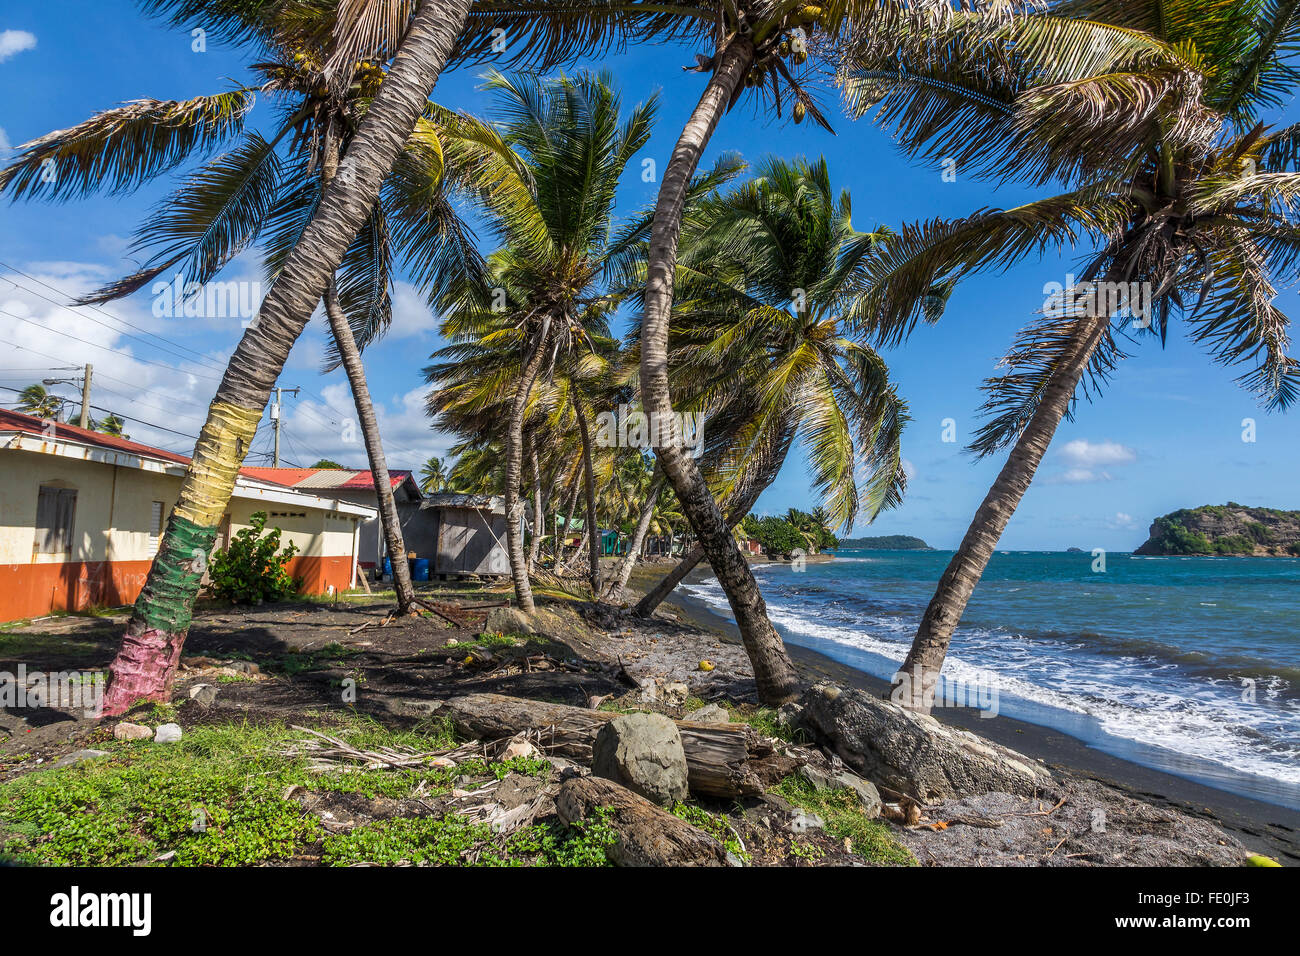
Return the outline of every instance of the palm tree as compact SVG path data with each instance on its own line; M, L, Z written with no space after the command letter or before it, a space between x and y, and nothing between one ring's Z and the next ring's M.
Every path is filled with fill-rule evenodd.
M593 396L600 394L600 381L610 376L610 364L617 361L617 343L610 335L603 301L575 305L570 336L584 345L579 349L562 349L555 343L546 377L535 373L527 391L522 393L527 330L517 317L530 313L532 275L521 268L523 257L506 249L489 256L487 286L474 281L449 293L461 305L448 313L440 332L451 343L433 355L439 362L425 369L426 379L436 386L427 404L439 428L459 434L476 443L508 441L512 410L523 394L518 423L521 443L526 436L534 449L535 510L539 491L542 454L535 453L539 444L556 463L577 458L589 528L595 523L595 487L611 474L613 451L594 448L589 426ZM485 307L490 290L501 290L500 308ZM589 562L589 580L596 582L599 553ZM510 482L504 481L508 502Z
M532 74L509 77L494 70L487 75L486 88L496 93L505 119L501 135L518 153L527 171L518 173L519 185L499 201L487 198L492 226L503 242L489 280L464 282L444 297L444 306L454 317L454 323L475 335L499 324L503 315L518 329L519 369L505 421L505 490L510 563L517 604L526 613L535 609L523 547L521 482L525 412L533 386L547 365L553 373L558 355L588 346L583 314L601 299L605 268L637 240L636 224L611 236L617 188L627 166L646 142L657 106L655 98L634 108L626 121L620 122L620 100L608 74L542 79ZM574 404L578 426L586 430L585 414L580 400ZM592 510L595 492L587 469L588 511Z
M127 438L130 437L124 434L125 420L115 414L110 413L107 417L94 423L94 430L98 431L111 436Z
M783 0L753 0L743 4L709 3L701 15L713 19L713 56L699 56L699 69L712 75L683 129L663 175L655 209L647 272L641 355L641 389L644 408L662 422L671 422L674 409L669 373L669 334L678 246L688 185L719 121L749 88L774 99L779 116L783 92L793 104L790 116L798 123L806 116L828 125L799 76L811 70L816 58L811 56L837 37L850 20L861 29L887 35L914 19L922 23L934 13L932 4L903 5L875 0L829 0L817 7ZM656 452L727 598L754 669L760 701L780 704L798 690L793 668L767 616L765 603L719 506L693 459L670 428L666 437L662 431Z
M723 504L727 537L736 548L731 532L782 468L791 445L800 437L809 448L813 483L829 523L850 527L863 508L869 519L899 503L906 483L901 460L901 432L908 419L905 405L889 382L887 365L873 349L846 336L844 316L860 310L862 278L889 232L859 232L852 224L850 195L834 193L825 161L770 159L759 165L756 177L726 194L703 201L691 216L678 269L671 358L677 391L707 411L704 461L711 496ZM636 613L645 617L705 554L703 539L699 547L637 605Z
M449 478L442 459L436 456L429 458L421 468L421 477L420 486L422 491L427 494L442 492L449 488Z
M266 60L251 67L261 80L257 88L281 109L270 140L249 132L240 145L205 166L164 203L137 236L136 249L154 253L138 272L82 299L100 304L131 294L164 274L178 288L200 288L245 248L262 238L269 280L273 282L386 75L381 64L359 60L340 83L332 80L329 70L334 42L321 47L311 25L330 23L327 12L315 8L306 17L280 14L267 23ZM330 328L332 356L324 371L342 365L348 377L372 474L388 553L406 553L388 468L360 353L361 348L382 334L391 321L390 287L395 251L400 251L417 283L428 285L441 273L479 269L478 258L447 198L447 189L485 188L484 170L508 154L485 126L429 104L413 131L404 154L385 183L378 203L347 252L323 299ZM416 598L405 562L394 563L394 582L399 612L408 613ZM76 130L51 135L72 141Z
M386 177L407 146L412 131L428 105L427 98L467 19L469 0L425 0L397 33L402 44L347 148L337 177L322 189L319 201L301 216L302 227L258 313L236 349L212 403L158 551L111 670L112 680L105 697L103 715L121 714L140 698L166 700L189 625L192 606L238 472L285 359L359 232L369 220ZM0 187L14 196L46 194L59 199L102 186L126 189L178 164L199 148L215 145L239 132L252 100L249 91L239 90L180 103L145 101L103 114L69 131L49 135L24 146L17 162L0 174ZM234 17L230 31L251 33L270 43L276 32L258 18ZM361 55L387 58L395 48L367 39L363 30L350 32ZM209 5L184 0L151 5L186 20ZM227 250L229 232L217 229L216 250ZM213 13L209 33L226 28ZM249 161L247 150L234 155Z
M1079 396L1094 397L1124 353L1116 338L1165 337L1175 315L1220 363L1254 365L1239 380L1271 407L1284 408L1300 393L1300 367L1287 354L1289 320L1274 304L1274 277L1293 277L1299 254L1300 125L1272 131L1258 115L1290 98L1300 75L1294 61L1300 21L1295 4L1247 3L1207 7L1192 0L1133 2L1073 0L994 28L964 17L884 51L870 41L848 57L842 81L858 113L878 105L877 118L912 155L952 158L969 174L1065 184L1067 192L1008 210L984 210L961 219L910 226L875 264L861 316L889 344L903 339L919 319L936 320L952 284L981 267L1003 268L1046 247L1071 245L1079 234L1096 242L1081 271L1082 283L1046 305L1043 316L1022 331L1003 363L1008 370L987 383L986 421L970 446L980 456L1013 447L940 581L895 684L908 706L928 711L953 632L1006 524L1026 491L1058 426ZM1120 283L1148 291L1140 315L1106 294Z
M48 420L59 421L63 410L65 399L49 391L41 384L33 384L21 389L17 401L17 408L24 413Z

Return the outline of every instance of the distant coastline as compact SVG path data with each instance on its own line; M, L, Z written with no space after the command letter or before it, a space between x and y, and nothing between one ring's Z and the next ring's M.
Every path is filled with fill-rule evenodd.
M838 549L875 550L933 550L924 540L917 537L906 535L887 535L840 539L838 543Z

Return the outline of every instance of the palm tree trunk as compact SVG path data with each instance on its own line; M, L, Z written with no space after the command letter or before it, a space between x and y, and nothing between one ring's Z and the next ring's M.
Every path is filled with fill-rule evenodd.
M940 672L953 633L1005 527L1024 496L1083 375L1108 329L1109 316L1084 318L1048 382L1041 399L973 519L959 547L947 567L924 614L910 650L895 680L892 698L913 710L928 713L932 706Z
M681 559L663 579L634 606L632 613L636 617L649 618L657 607L704 558L704 549L697 545Z
M506 441L505 501L509 558L518 609L531 614L535 609L524 552L522 533L523 503L520 491L523 445L522 432L528 397L542 364L551 326L544 324L538 341L525 361L512 403Z
M658 416L660 445L655 450L720 584L726 594L754 671L760 702L777 705L793 697L797 691L796 673L780 638L769 621L761 593L692 457L685 451L676 432L668 374L667 348L678 240L687 191L703 151L735 91L753 61L754 47L749 37L736 36L718 54L715 72L682 132L665 171L654 214L647 272L640 374L643 401L647 411Z
M639 515L638 521L624 557L606 590L602 600L611 603L620 603L632 571L639 558L644 540L653 516L660 492L667 477L660 470L654 477Z
M400 520L380 435L360 353L346 315L339 304L334 279L330 277L324 299L330 328L349 381L376 490L381 522L387 548L391 556L394 585L399 615L411 613L415 597Z
M347 317L338 301L335 275L328 280L323 302L333 338L350 385L376 492L381 524L392 566L395 593L399 614L410 614L415 598L404 540L378 426L360 352ZM325 187L336 176L340 154L340 143L334 122L327 123L323 151L322 182Z
M589 577L593 598L597 598L600 592L599 575L599 559L603 544L596 518L596 497L590 435L587 420L580 395L575 394L573 403L578 426L582 453L584 477L586 514L585 522L588 527L588 536L590 544L589 557Z
M539 558L541 540L545 532L543 507L542 488L539 461L534 438L530 432L528 439L528 446L532 476L533 506L533 531L528 563L530 568L536 565Z
M111 669L102 714L120 715L140 699L167 701L191 618L192 609L221 520L270 393L292 347L324 293L329 280L377 200L381 183L404 147L466 19L470 0L429 0L417 7L405 38L347 153L340 176L326 188L313 216L236 349L211 404L164 535Z
M564 529L562 534L557 530L557 541L555 570L557 574L561 573L567 562L564 556L564 540L571 532L573 519L582 478L580 464L570 484L563 509L565 517Z

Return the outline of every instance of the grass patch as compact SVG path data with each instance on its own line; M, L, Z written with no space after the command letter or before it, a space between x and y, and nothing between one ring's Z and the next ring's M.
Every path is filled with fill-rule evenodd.
M817 790L799 775L790 775L771 790L794 805L819 816L825 821L825 832L840 839L849 839L854 853L870 862L882 865L916 866L916 861L910 852L891 837L887 825L877 820L868 819L862 811L857 795L851 789Z
M616 839L607 819L609 811L601 809L594 819L571 826L534 824L503 838L496 835L488 824L472 823L451 814L442 818L395 818L326 837L323 846L323 863L341 867L357 863L436 865L441 866L560 866L579 867L608 865L605 851Z
M792 743L807 743L806 736L801 730L780 723L778 712L773 708L756 706L748 704L724 704L733 721L748 724L761 734L768 737L774 737Z
M721 843L727 851L734 854L747 864L751 858L744 848L738 835L724 817L710 812L696 805L676 802L671 809L672 814L709 834Z
M247 865L286 858L322 836L319 820L282 795L295 783L315 791L355 792L367 796L405 797L423 781L426 788L450 788L452 776L461 772L431 767L392 771L310 774L305 756L286 756L283 751L305 735L280 724L253 725L246 723L194 727L176 744L109 743L110 756L71 767L31 773L0 786L0 853L26 865L106 866L148 863L160 854L174 850L177 865ZM425 751L445 750L455 743L447 721L434 719L407 731L392 731L372 720L359 719L342 729L331 727L330 731L362 749L398 745Z
M296 848L320 837L320 822L281 795L285 787L305 776L298 763L273 753L284 740L284 730L229 725L190 729L180 743L165 745L117 745L111 757L57 770L29 774L0 787L0 818L7 832L0 850L22 863L70 866L123 865L149 862L162 853L175 850L174 862L181 865L246 865L291 856Z
M363 649L347 647L337 642L331 642L313 650L298 650L292 649L277 660L267 664L267 668L271 673L287 677L292 677L302 673L329 668L364 653Z

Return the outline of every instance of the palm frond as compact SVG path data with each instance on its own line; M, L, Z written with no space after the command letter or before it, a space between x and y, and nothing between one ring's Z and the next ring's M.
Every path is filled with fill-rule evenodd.
M183 101L138 100L101 113L73 127L55 131L18 147L18 158L0 173L0 192L8 192L12 198L44 198L61 200L102 189L112 195L126 192L180 164L196 152L211 149L242 131L244 119L255 100L251 91L237 90Z

